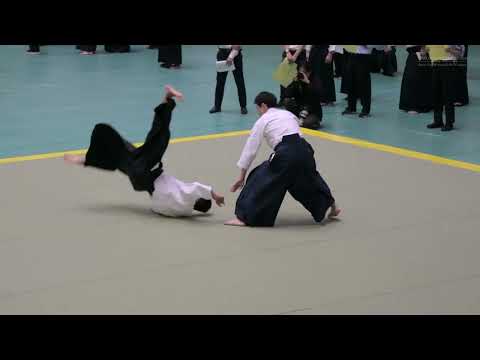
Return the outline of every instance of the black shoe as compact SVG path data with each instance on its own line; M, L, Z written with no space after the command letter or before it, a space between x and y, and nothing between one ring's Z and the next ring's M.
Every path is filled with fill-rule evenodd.
M351 110L347 108L348 109L345 109L342 113L342 115L355 114L356 112L356 110Z
M159 65L164 68L170 68L171 66L171 64L167 64L166 63Z
M444 126L441 129L441 131L449 131L453 130L453 126L452 124L448 124Z
M209 113L216 113L221 112L221 109L214 106L214 107L211 108L213 109L210 109Z
M370 115L369 113L361 112L359 115L360 118L369 117Z
M428 125L427 124L427 128L431 129L438 128L442 128L443 126L443 124L441 123L434 122L432 123Z
M241 114L244 114L242 115L248 114L248 111L246 107L242 107L241 110Z

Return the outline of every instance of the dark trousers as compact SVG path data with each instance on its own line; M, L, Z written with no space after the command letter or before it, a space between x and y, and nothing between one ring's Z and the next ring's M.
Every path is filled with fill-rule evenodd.
M287 191L310 212L315 221L320 222L324 219L326 212L335 201L328 186L316 169L313 149L309 143L297 134L284 136L282 141L275 149L273 156L250 172L245 185L237 201L235 213L238 218L250 226L274 226L277 215Z
M163 171L163 167L161 161L166 150L170 139L170 125L172 112L175 107L175 102L170 98L167 103L163 103L155 108L155 113L151 128L143 145L137 148L132 144L126 140L113 128L107 124L97 124L93 130L89 148L86 155L85 166L90 166L105 170L113 171L118 170L128 176L135 191L146 191L152 194L154 190L154 181Z
M111 53L125 53L130 52L130 45L105 45L105 51Z
M351 54L344 76L349 77L349 82L350 86L348 90L348 109L351 111L356 111L357 100L360 99L362 107L362 112L368 114L370 113L371 103L371 77L370 73L371 59L370 55L362 54Z
M242 52L241 49L234 59L235 70L233 70L233 74L234 78L237 88L240 106L242 108L247 107L246 90L243 72L243 59ZM228 72L217 72L216 82L215 97L215 107L220 110L222 105L224 94L224 90ZM217 53L217 61L223 61L227 59L230 53L231 49L219 49Z
M445 61L433 62L432 76L433 80L433 92L434 114L434 122L438 124L443 124L443 110L445 110L445 124L452 125L455 121L455 109L454 105L455 97L455 88L454 88L456 72L457 72L454 62Z
M158 55L157 59L159 63L164 63L167 65L182 65L182 45L158 45Z
M79 50L89 52L95 52L97 47L97 45L80 45L79 48Z
M304 63L306 62L306 52L304 49L299 55L297 58L296 62L297 66L298 67ZM285 94L286 88L280 85L280 99L279 101L282 105L285 98ZM282 61L284 60L286 56L286 52L284 51L282 54ZM293 55L297 52L294 50L289 50L290 54Z
M343 62L344 64L343 54L338 53L334 53L333 58L333 60L335 68L335 77L341 77L343 74L343 69L344 67Z

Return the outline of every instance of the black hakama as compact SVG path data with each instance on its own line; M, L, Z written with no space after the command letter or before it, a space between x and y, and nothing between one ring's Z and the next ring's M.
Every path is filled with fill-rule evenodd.
M182 65L182 49L181 45L158 45L158 62L163 63L167 65Z
M130 52L130 45L104 45L105 51L109 53L126 53Z
M347 91L348 97L348 105L347 109L350 111L356 112L357 100L360 99L362 107L362 113L366 114L370 114L371 102L371 54L349 54L349 60L345 70L344 76L342 77L348 85Z
M339 77L342 77L343 73L344 63L344 58L343 54L335 52L333 56L333 60L335 69L335 73L334 76L335 78Z
M388 52L382 51L383 53L381 68L383 69L383 75L389 76L393 76L398 70L397 60L396 53L396 47L392 46L390 51Z
M320 222L324 219L326 212L334 204L334 199L328 186L316 169L313 149L309 143L297 134L282 137L282 141L278 144L269 160L263 163L250 172L245 185L237 201L235 215L248 226L273 226L282 203L287 191L310 212L316 222Z
M333 69L333 62L328 64L324 61L329 52L329 45L312 45L310 56L309 60L311 64L313 77L317 78L320 82L320 102L325 103L331 103L336 101L335 85Z
M455 86L454 84L455 90L455 103L459 103L462 105L467 105L469 102L469 96L467 80L467 63L468 49L468 45L465 45L465 52L463 58L457 59L456 75Z
M380 73L383 64L384 58L384 51L382 50L378 50L375 48L373 48L370 55L370 69L371 73Z
M351 58L353 54L349 53L345 48L343 51L342 59L343 58L342 74L341 83L341 90L340 88L341 93L349 95L348 94L349 90L351 86L351 83L349 78L345 76L347 68L349 67L351 60Z
M147 191L151 195L154 190L154 182L157 177L163 173L163 167L161 161L166 150L170 139L170 131L169 127L171 119L172 112L175 107L175 100L169 99L167 103L163 103L156 107L152 126L143 145L137 148L134 145L122 138L120 134L108 124L97 124L92 133L90 145L86 155L85 166L89 166L105 170L113 171L119 170L129 177L135 191Z
M420 52L421 48L420 46L415 46L407 48L408 55L402 78L400 98L399 105L399 109L406 111L415 111L420 113L432 111L433 107L432 68L429 61L420 61L415 53Z

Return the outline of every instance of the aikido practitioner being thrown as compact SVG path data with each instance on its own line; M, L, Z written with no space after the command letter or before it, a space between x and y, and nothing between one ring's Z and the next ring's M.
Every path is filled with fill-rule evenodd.
M212 187L197 182L191 183L185 183L165 173L163 169L162 158L168 146L170 138L170 125L172 112L176 105L174 98L182 100L184 96L168 84L165 88L165 96L163 102L154 109L155 113L151 129L148 134L144 144L138 148L122 138L117 131L107 124L97 124L93 130L89 149L85 156L66 154L63 159L69 163L112 171L118 170L127 175L136 191L147 191L152 199L152 211L167 216L175 217L192 216L194 210L205 213L210 210L213 199L219 207L224 205L224 197L213 191Z

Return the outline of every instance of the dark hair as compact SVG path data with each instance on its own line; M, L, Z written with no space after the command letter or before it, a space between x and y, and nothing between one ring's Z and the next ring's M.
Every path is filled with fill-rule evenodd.
M276 107L277 105L277 99L273 93L267 92L263 91L265 92L260 92L255 98L254 102L256 106L261 106L261 104L265 104L268 108Z
M196 201L194 206L194 210L205 213L207 213L210 209L212 205L212 201L211 200L207 200L203 198L201 198Z

